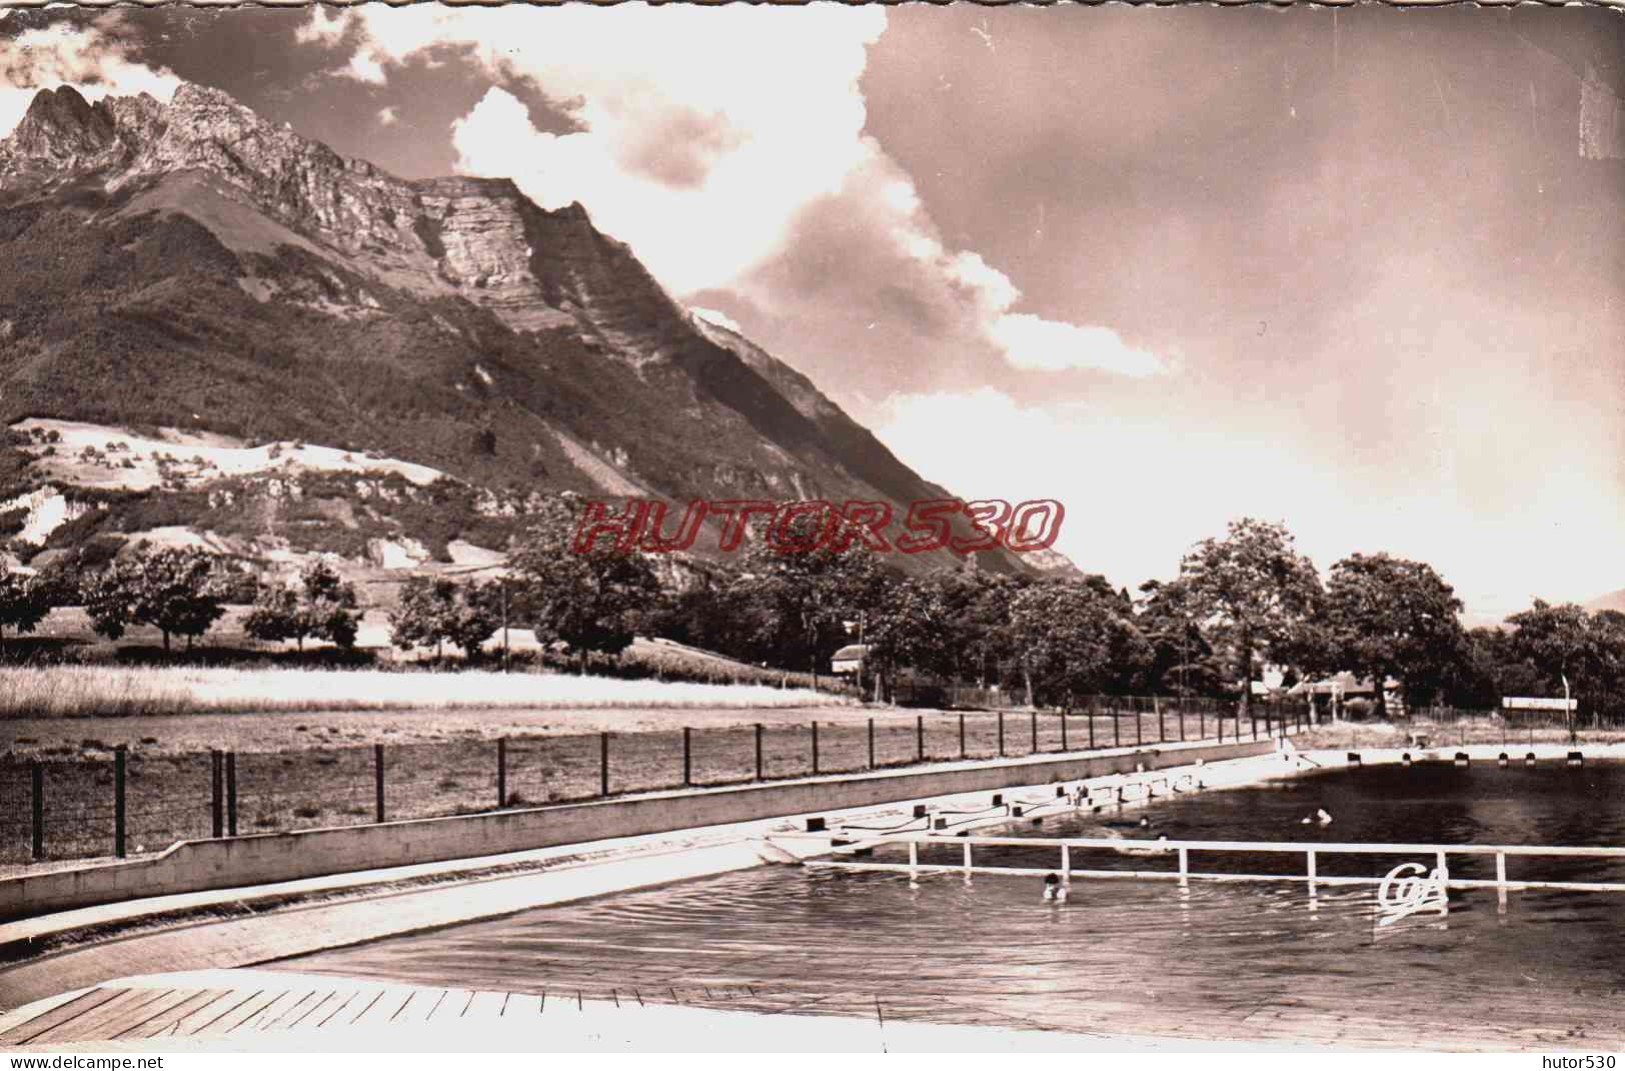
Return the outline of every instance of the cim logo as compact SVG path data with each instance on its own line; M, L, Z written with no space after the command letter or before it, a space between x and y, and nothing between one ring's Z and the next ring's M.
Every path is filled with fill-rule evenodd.
M604 543L617 552L669 553L691 549L706 518L721 519L718 550L736 552L753 517L764 530L767 544L778 553L804 553L825 549L841 554L856 541L873 551L912 554L948 549L960 554L1000 548L1019 554L1050 548L1058 536L1066 512L1059 500L1028 500L1014 506L1003 500L925 500L912 503L900 523L903 533L890 541L884 531L894 521L894 509L884 501L850 500L840 505L819 499L784 503L752 500L690 501L667 536L668 503L656 499L633 499L618 512L602 501L586 502L572 544L576 553L589 554ZM973 533L954 536L950 522L959 517L969 521Z
M1379 926L1387 926L1409 916L1430 908L1438 909L1441 913L1447 910L1446 878L1440 867L1429 871L1421 864L1411 862L1398 865L1383 878L1378 890Z

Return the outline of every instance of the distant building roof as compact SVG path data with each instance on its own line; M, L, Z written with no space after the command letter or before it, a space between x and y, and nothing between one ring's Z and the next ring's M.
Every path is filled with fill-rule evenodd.
M832 657L832 661L856 661L865 658L869 649L867 645L859 644L845 646L836 651Z

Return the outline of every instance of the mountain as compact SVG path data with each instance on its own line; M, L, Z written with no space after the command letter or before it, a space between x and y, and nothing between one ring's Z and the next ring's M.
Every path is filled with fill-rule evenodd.
M405 181L268 122L217 90L185 84L167 105L145 96L88 102L72 88L41 91L0 150L0 419L12 430L0 466L0 534L59 548L156 532L262 557L324 550L396 565L500 546L530 494L566 490L602 498L888 500L901 518L911 500L950 497L911 470L800 374L737 334L698 319L667 295L626 246L599 233L581 205L544 211L507 179L455 177ZM978 555L981 566L999 571L1073 570L1059 555L1021 557L997 550ZM898 557L910 569L946 567L959 559L947 554Z
M1587 611L1596 612L1606 610L1625 612L1625 589L1621 589L1585 602L1583 606Z

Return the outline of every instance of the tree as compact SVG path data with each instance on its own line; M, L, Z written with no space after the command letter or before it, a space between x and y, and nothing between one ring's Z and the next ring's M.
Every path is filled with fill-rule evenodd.
M510 555L509 564L519 597L515 606L530 618L539 639L562 640L570 654L578 659L583 676L591 652L617 656L631 644L641 615L654 609L662 589L646 556L635 548L624 550L599 542L581 551L574 546L578 503L571 497L547 501Z
M300 588L297 592L281 584L264 585L260 589L253 608L244 620L244 631L257 639L272 642L295 640L300 651L307 638L326 639L345 651L353 648L358 629L357 600L353 585L343 582L335 570L324 562L315 561L300 576Z
M1187 589L1193 606L1216 633L1230 643L1242 689L1242 718L1250 717L1254 652L1288 643L1306 620L1312 618L1321 595L1319 579L1312 562L1293 548L1293 536L1281 525L1245 518L1230 523L1224 538L1209 538L1196 545L1182 560L1180 579Z
M34 631L54 604L52 586L45 578L12 572L0 558L0 652L4 649L5 629L9 627L16 633L29 633Z
M734 587L735 597L747 603L764 628L780 639L779 649L793 651L808 664L816 690L820 667L844 636L845 622L882 611L888 576L871 551L856 541L840 552L823 546L810 551L780 550L767 540L759 538L747 551ZM789 544L806 539L808 534L792 524L784 541Z
M1142 600L1135 621L1150 646L1150 656L1134 690L1152 693L1172 692L1180 696L1220 694L1223 668L1200 625L1200 615L1191 604L1188 590L1182 583L1151 580L1141 585Z
M1531 609L1511 616L1506 621L1517 629L1510 644L1513 654L1528 659L1551 685L1569 693L1571 685L1593 683L1597 651L1597 637L1592 618L1582 607L1572 603L1554 606L1536 598Z
M402 586L399 609L389 614L392 644L403 650L433 645L437 658L443 655L444 645L448 642L462 650L467 658L474 659L501 624L499 582L459 583L447 577L413 577Z
M1131 609L1100 576L1082 579L1041 582L1022 590L1011 602L1011 632L1021 656L1029 706L1038 698L1037 682L1045 697L1058 700L1063 710L1070 710L1079 697L1102 690L1113 677L1149 660L1151 648L1132 621Z
M1380 555L1354 554L1333 565L1326 590L1325 613L1331 650L1341 664L1371 678L1375 690L1378 717L1387 717L1384 682L1391 674L1400 680L1410 702L1425 690L1434 694L1451 664L1457 659L1464 636L1458 617L1463 605L1450 586L1428 564Z
M224 590L212 556L197 548L168 548L154 552L143 542L130 554L116 559L88 578L81 594L95 631L111 640L120 639L131 624L155 627L162 633L165 652L171 650L171 634L186 636L189 649L193 640L206 632L224 613Z
M874 669L874 693L877 701L883 697L896 669L903 665L936 669L942 667L945 651L945 606L939 584L929 579L906 578L898 581L883 583L877 590L872 607L866 608L865 640L868 648L865 659Z

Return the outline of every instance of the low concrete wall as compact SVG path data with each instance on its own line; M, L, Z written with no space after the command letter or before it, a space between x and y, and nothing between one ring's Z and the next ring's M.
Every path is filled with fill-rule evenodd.
M1252 756L1272 750L1272 741L1170 745L1161 748L1026 758L825 777L738 787L667 792L578 804L452 817L178 843L153 858L0 880L0 919L164 895L283 882L333 874L473 857L917 799L1028 784L1065 781L1154 767Z

